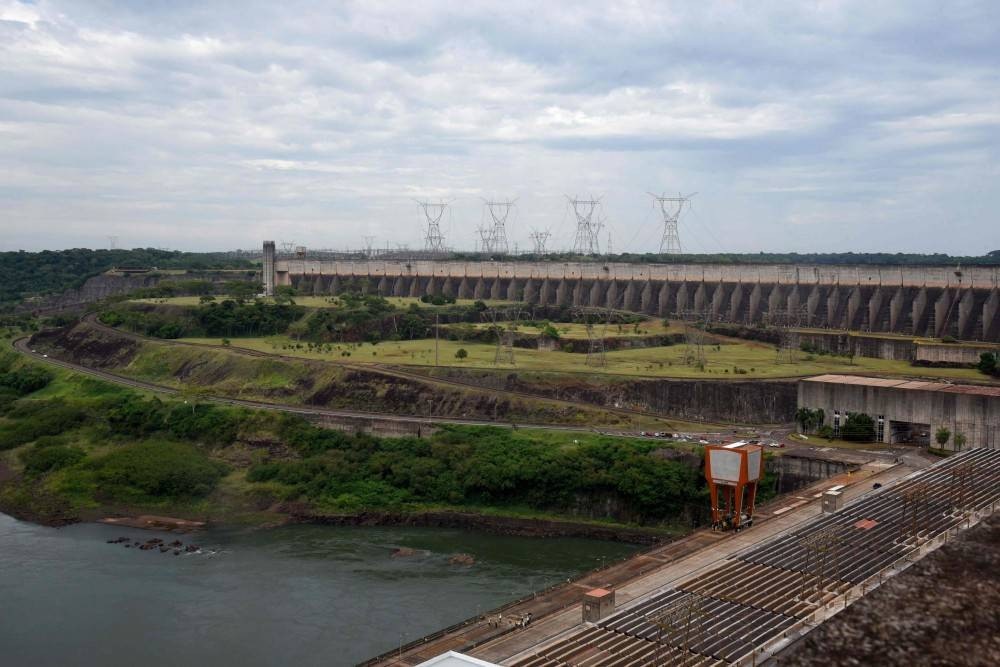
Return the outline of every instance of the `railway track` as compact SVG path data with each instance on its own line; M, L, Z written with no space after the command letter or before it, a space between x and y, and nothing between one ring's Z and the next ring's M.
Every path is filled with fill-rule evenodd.
M485 392L511 397L533 400L541 400L566 407L578 408L580 404L572 401L534 393L482 386L475 383L447 378L439 378L382 364L362 364L333 360L317 360L277 353L270 353L254 350L236 345L224 347L225 351L251 357L283 360L281 361L331 364L361 372L365 372L414 381L424 384ZM83 316L82 321L100 330L132 340L172 346L182 346L220 351L220 346L203 343L154 338L120 330L101 323L94 312ZM590 407L621 416L658 420L666 427L669 423L669 419L663 415L632 409L590 405Z
M216 403L258 409L277 411L308 416L363 419L387 422L410 423L426 425L447 424L515 428L514 424L494 421L433 417L413 416L351 410L327 409L217 396L206 396L204 400ZM117 374L34 353L28 345L28 337L20 337L13 342L13 349L38 361L120 385L136 389L169 395L179 395L181 391L173 387L130 378ZM522 423L515 426L519 428L527 428L564 431L580 431L581 427L538 423Z

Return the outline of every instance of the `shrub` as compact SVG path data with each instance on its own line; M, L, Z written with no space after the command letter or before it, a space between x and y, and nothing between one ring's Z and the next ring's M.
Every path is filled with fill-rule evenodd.
M34 476L74 465L86 457L84 450L78 447L74 447L58 445L54 446L43 446L39 443L20 454L20 458L25 467L25 472Z
M455 354L456 359L463 360L467 358L468 354L467 350L463 348L459 348Z
M95 461L93 465L101 489L113 497L122 498L141 496L164 498L175 498L208 495L227 471L225 464L210 460L203 452L190 445L168 442L148 442L129 446L113 452Z
M874 440L875 434L875 425L874 421L870 416L860 413L848 413L847 417L841 431L842 438L849 441L868 442Z
M38 366L28 366L0 374L0 386L11 389L21 396L35 392L47 386L53 378L52 373L46 369Z
M948 442L951 437L951 433L949 429L945 427L939 427L935 433L935 440L937 444L943 447Z

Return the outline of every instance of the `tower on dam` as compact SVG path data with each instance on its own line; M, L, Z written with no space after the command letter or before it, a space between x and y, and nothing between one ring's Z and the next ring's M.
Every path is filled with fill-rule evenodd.
M263 242L263 258L262 262L263 282L264 292L265 296L274 296L275 290L275 262L276 256L275 243L272 239Z

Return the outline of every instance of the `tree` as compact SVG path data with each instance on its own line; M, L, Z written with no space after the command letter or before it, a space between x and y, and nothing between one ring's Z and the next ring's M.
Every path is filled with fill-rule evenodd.
M849 441L868 442L874 440L875 434L875 427L874 420L868 415L861 413L849 413L841 430L841 435L844 439Z
M981 372L988 375L997 375L1000 371L1000 361L997 354L989 352L983 352L977 365L977 369Z
M967 443L967 438L964 434L956 432L953 441L956 449L961 451Z
M951 432L948 428L941 426L943 427L938 428L935 434L935 439L938 445L942 447L946 445L951 436Z
M460 361L465 359L469 356L467 350L463 348L459 348L455 353L455 357Z

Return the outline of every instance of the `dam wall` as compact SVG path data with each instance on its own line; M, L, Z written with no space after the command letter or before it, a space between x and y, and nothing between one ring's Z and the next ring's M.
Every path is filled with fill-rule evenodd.
M296 287L303 294L327 295L353 290L403 298L437 294L459 298L519 301L534 305L608 307L662 317L680 317L696 312L715 321L751 325L764 323L779 312L804 327L891 333L937 338L951 336L959 340L1000 341L1000 267L891 266L668 264L370 260L325 261L304 259L287 259L274 261L274 284Z

